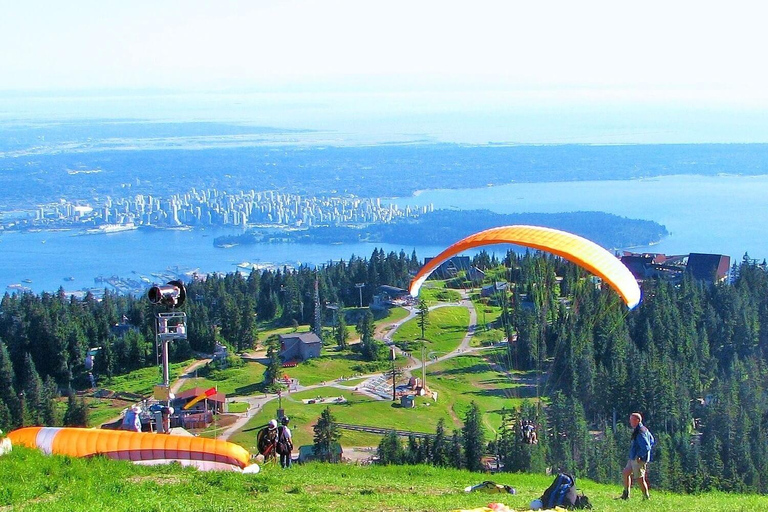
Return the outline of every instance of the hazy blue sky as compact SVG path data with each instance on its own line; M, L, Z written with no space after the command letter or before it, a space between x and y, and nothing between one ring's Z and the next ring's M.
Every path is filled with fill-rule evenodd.
M0 89L161 88L216 89L239 88L414 89L464 90L468 89L537 90L536 94L585 97L592 95L638 99L665 99L765 103L768 96L768 72L764 53L768 45L764 11L757 3L719 2L710 6L701 2L449 2L390 1L386 2L285 0L256 2L144 1L115 2L97 1L24 1L4 1L0 21Z
M341 133L377 133L386 139L396 132L408 139L424 136L453 141L572 142L768 142L768 68L765 64L768 10L756 2L560 2L526 1L483 2L425 1L352 2L296 0L266 1L22 1L0 0L0 105L0 118L53 118L128 117L174 119L228 119L277 126L336 130Z

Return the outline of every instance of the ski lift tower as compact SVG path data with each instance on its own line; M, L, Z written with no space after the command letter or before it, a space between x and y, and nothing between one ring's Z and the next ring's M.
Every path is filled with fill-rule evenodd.
M179 279L162 286L154 285L148 292L148 297L151 303L157 305L165 307L166 311L156 313L155 318L156 346L161 350L163 382L161 386L163 390L161 399L170 405L169 344L173 341L187 338L186 313L176 310L184 304L186 297L186 290L184 285Z

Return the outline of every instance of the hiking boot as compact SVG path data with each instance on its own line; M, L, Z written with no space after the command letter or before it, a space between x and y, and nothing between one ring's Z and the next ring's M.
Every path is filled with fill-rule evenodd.
M629 498L629 494L628 490L625 489L622 494L620 498L620 499L624 500L628 500Z

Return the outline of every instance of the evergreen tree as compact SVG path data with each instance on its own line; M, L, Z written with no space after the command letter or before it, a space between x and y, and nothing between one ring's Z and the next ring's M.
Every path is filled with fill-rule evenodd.
M482 462L482 457L484 453L485 440L485 430L482 424L482 415L476 402L472 401L466 415L462 433L463 437L463 444L466 468L471 471L480 471L483 469Z
M63 419L64 426L81 427L88 427L88 408L83 398L77 398L72 392L68 397L68 404Z
M26 353L20 378L20 386L24 393L24 410L23 412L25 425L43 425L42 409L43 395L43 383L37 371L29 353Z
M421 340L426 340L426 330L430 324L429 317L429 308L427 303L424 298L420 298L418 303L417 312L418 318L417 322L420 329L421 335Z
M418 464L422 461L419 460L419 444L415 436L411 434L408 438L405 460L408 464Z
M340 349L344 350L348 348L348 340L349 334L347 330L347 326L343 309L341 305L338 306L337 315L338 319L337 320L335 341Z
M12 418L11 414L4 401L0 401L0 430L6 432L11 430L14 426L14 422Z
M360 348L362 357L369 361L374 361L380 359L382 350L379 343L374 339L373 316L369 309L366 311L357 327L357 332L360 334L361 338Z
M443 418L439 418L436 428L436 434L432 444L431 463L436 466L443 467L447 466L449 462L449 453L450 447L448 438L446 437L445 426L445 422Z
M55 402L59 395L58 391L58 387L52 376L46 376L41 395L40 412L42 424L46 426L54 426L60 424L59 417L56 410Z
M329 462L332 460L334 447L337 445L341 437L341 433L334 417L331 412L328 406L323 411L315 426L313 427L314 435L314 453L318 460Z
M462 469L464 466L464 459L462 447L461 436L458 430L454 430L450 443L450 462L451 466L457 469Z
M395 465L404 463L405 455L402 445L396 432L393 429L383 436L377 449L377 454L379 459L379 463L383 465Z
M19 401L14 384L15 376L9 355L4 342L0 339L0 400L4 405L9 417L10 425L17 426L21 425L22 421L22 413ZM9 425L2 429L7 430Z
M264 382L266 386L274 386L276 381L279 377L280 371L282 365L280 357L280 343L277 336L272 336L267 341L267 354L268 364L265 373Z

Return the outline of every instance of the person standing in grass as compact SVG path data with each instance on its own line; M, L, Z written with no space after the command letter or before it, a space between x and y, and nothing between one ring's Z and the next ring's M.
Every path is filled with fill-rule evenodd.
M651 450L655 441L652 434L642 423L642 414L635 412L630 415L629 420L630 425L633 429L628 462L623 471L623 476L624 490L620 498L624 500L629 499L632 482L632 479L639 480L643 493L643 499L649 499L649 488L646 475L647 465L651 460Z
M268 422L267 426L260 430L257 435L257 448L259 452L264 458L265 462L272 460L275 460L277 443L277 421L273 419Z
M292 461L292 451L293 447L292 440L292 434L290 428L288 427L289 421L289 417L283 417L281 420L281 425L278 429L277 446L277 451L280 456L280 463L282 468L290 468Z

